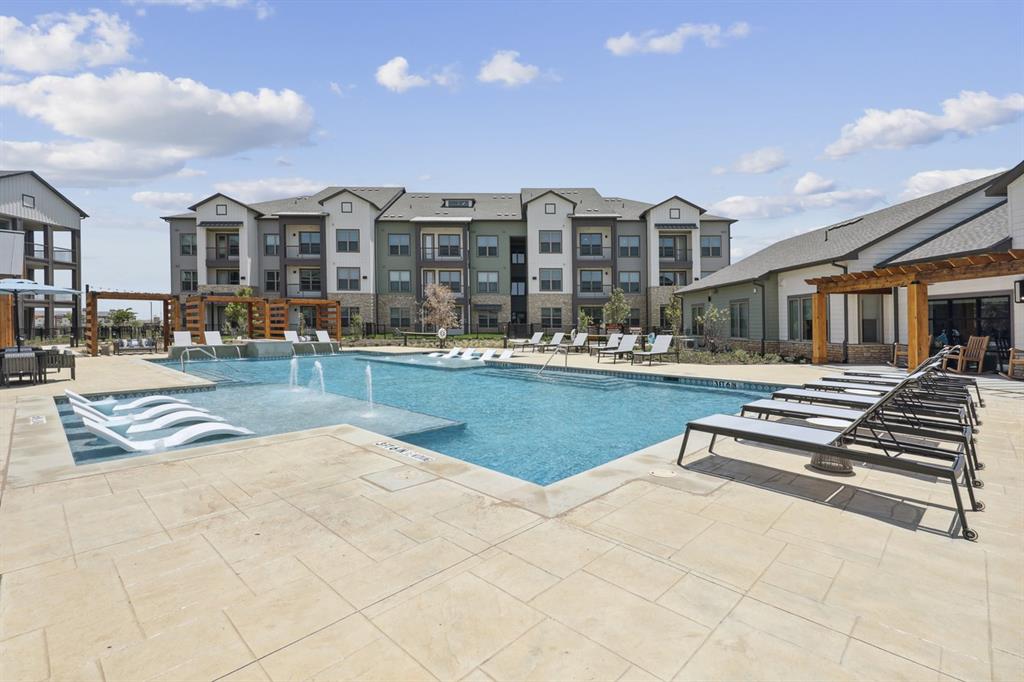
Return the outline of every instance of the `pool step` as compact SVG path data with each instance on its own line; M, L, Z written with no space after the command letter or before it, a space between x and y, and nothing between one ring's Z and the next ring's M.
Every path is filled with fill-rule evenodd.
M549 369L540 374L537 368L498 368L486 370L485 373L506 378L549 383L554 383L607 391L629 387L633 384L629 380L607 375L561 372Z

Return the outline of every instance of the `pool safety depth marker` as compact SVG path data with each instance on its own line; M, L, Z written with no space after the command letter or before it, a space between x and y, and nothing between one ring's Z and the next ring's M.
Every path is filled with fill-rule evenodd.
M418 452L392 442L385 441L375 442L375 446L393 453L399 454L410 459L421 462L430 462L434 460L433 456Z

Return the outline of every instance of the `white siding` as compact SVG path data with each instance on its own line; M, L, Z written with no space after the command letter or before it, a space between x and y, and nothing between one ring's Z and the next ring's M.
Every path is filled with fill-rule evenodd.
M658 232L655 227L655 223L663 223L674 222L695 224L699 227L689 233L690 247L693 253L693 264L691 272L691 281L699 277L701 272L700 253L700 218L698 209L691 205L677 199L673 199L648 211L647 216L647 237L649 246L647 269L651 282L657 282L660 271L658 255ZM670 218L670 209L680 209L680 218ZM723 250L727 247L723 243Z
M322 208L327 212L325 242L327 270L323 275L326 279L328 293L337 293L337 267L359 268L361 277L366 277L360 283L360 293L375 293L375 221L378 211L371 203L352 193L345 191L327 201ZM337 252L337 242L336 233L337 229L354 229L359 231L359 253ZM352 202L352 213L341 213L342 202Z
M806 283L806 279L842 274L842 268L825 264L778 273L778 304L779 340L789 340L788 301L790 297L814 294L816 287ZM829 295L828 312L830 321L829 340L833 343L842 343L844 334L844 327L842 321L843 295ZM850 296L847 305L847 310L849 325L849 343L856 343L859 327L857 320L857 305L856 296Z
M1024 248L1024 175L1009 184L1007 192L1010 232L1012 239L1012 247L1018 249Z
M563 293L569 293L573 282L572 255L574 246L572 238L571 220L568 216L573 210L572 202L551 193L540 196L526 206L527 234L528 292L532 294L539 293L539 269L544 268L561 268L563 280ZM540 254L539 235L540 230L559 230L562 235L562 254ZM548 203L555 203L555 214L545 214L543 206Z
M239 274L241 286L257 286L261 284L259 276L253 266L258 264L258 232L255 212L243 205L223 196L217 196L196 207L198 259L201 263L205 261L208 246L214 246L213 242L207 243L207 229L198 224L205 221L240 221L243 225L239 228ZM201 265L198 269L198 281L200 285L208 284L207 268ZM217 204L227 205L227 215L216 215Z
M81 228L81 215L63 199L29 173L0 178L0 213L31 221L77 229ZM23 207L22 197L23 193L35 198L35 208Z

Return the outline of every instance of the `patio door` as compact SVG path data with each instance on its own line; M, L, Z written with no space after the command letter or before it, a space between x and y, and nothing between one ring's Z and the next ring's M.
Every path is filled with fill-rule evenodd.
M215 236L216 254L216 258L225 260L239 257L239 235L236 233L217 233Z
M423 234L421 238L422 252L422 260L434 260L435 256L435 236L432 234Z

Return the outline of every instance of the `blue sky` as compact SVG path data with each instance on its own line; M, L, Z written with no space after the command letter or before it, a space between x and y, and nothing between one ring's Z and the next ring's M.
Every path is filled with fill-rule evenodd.
M513 191L523 186L596 186L602 193L656 202L674 193L739 220L734 231L734 252L747 255L770 241L1015 164L1024 156L1024 7L1019 3L450 3L316 3L243 0L139 0L113 3L3 3L0 27L0 166L37 168L93 216L85 222L86 282L100 288L168 289L167 232L160 217L220 188L250 200L308 192L326 184L396 184L419 190Z

